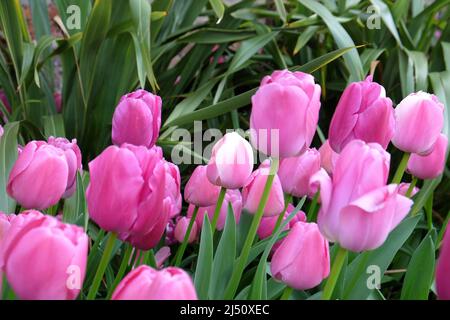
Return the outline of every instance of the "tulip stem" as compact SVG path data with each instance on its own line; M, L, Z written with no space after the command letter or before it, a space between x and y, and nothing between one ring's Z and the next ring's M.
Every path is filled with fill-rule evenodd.
M285 197L285 205L283 211L279 216L276 222L276 224L274 228L272 233L274 234L281 224L283 220L287 210L289 204L292 200L292 196L288 194Z
M110 300L115 289L122 279L124 275L130 261L130 258L133 251L133 246L129 244L126 244L126 248L123 256L121 264L112 286L110 288L107 296L107 300Z
M257 231L257 230L262 218L266 204L267 204L273 182L275 176L277 172L279 165L279 158L273 158L271 163L269 175L268 175L261 199L255 214L252 221L250 228L245 241L243 247L241 254L238 259L236 265L234 269L228 286L225 292L224 299L229 300L234 297L237 290L250 253L252 244L253 244Z
M214 237L214 234L220 213L221 207L222 209L222 204L223 204L226 192L226 188L222 187L221 187L217 202L212 221L211 226L212 234Z
M282 295L280 299L281 300L289 300L290 297L293 291L293 288L288 286L284 289L284 290Z
M410 184L406 193L406 197L411 198L411 195L417 183L418 179L414 176L412 178L412 182Z
M407 167L408 162L411 154L409 153L404 153L400 163L395 173L394 177L392 181L393 184L399 184L401 181L403 177L405 171Z
M317 220L317 216L316 212L317 210L318 200L320 196L320 190L318 190L314 196L309 208L308 212L307 217L308 222L314 222Z
M108 264L110 260L111 254L114 247L115 241L117 238L117 234L111 232L106 244L100 263L98 267L93 281L87 296L87 300L93 300L95 299L102 280L104 274Z
M176 254L175 263L174 265L178 267L181 263L185 250L187 246L190 235L191 232L199 210L199 206L195 206L194 209L192 216L191 216L189 224L183 239L183 241Z
M346 249L339 246L338 251L335 257L331 270L330 274L324 288L322 295L322 300L330 300L332 296L334 289L340 274L342 268L346 259L348 252Z

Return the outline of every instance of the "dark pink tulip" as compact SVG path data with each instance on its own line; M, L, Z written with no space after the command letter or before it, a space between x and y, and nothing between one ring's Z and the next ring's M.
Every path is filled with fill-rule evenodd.
M437 295L440 300L450 300L450 276L449 278L450 270L450 227L447 227L445 233L436 267L436 285Z
M124 143L149 147L154 146L158 137L161 124L161 114L162 102L160 97L152 94L144 90L138 90L122 97L113 115L112 136L113 143L119 146Z
M54 92L54 100L57 113L61 113L62 111L62 96L60 92L56 92L55 94Z
M182 217L177 221L174 233L175 237L179 243L182 243L186 234L191 218L186 217ZM188 240L188 243L192 243L197 240L198 234L198 227L196 221L194 221Z
M54 205L61 199L69 185L68 181L69 173L69 167L66 156L66 152L62 149L42 141L32 141L27 144L19 155L10 173L7 186L7 191L10 196L15 199L25 208L44 209Z
M14 218L1 246L0 253L0 266L3 270L9 284L19 299L32 300L48 299L53 300L71 300L76 299L81 289L85 274L88 248L88 237L81 227L63 223L54 217L42 214L36 211L27 211Z
M355 82L349 85L343 93L338 104L330 124L329 135L329 141L332 148L338 153L351 141L357 139L362 140L368 143L372 142L380 144L385 150L394 134L395 123L392 102L386 95L384 87L375 82L372 82L372 76L368 76L365 81Z
M245 183L252 173L254 160L252 146L236 132L227 133L227 134L214 145L211 157L207 166L207 177L212 184L229 189L235 189L242 188Z
M197 294L190 276L184 270L174 267L170 267L158 271L148 266L142 265L129 273L120 283L114 292L111 300L197 300Z
M320 284L329 275L330 269L330 265L329 246L327 240L323 237L315 223L297 222L289 232L287 236L276 250L271 261L271 271L274 278L281 281L291 287L298 290L304 290L313 288Z
M383 150L379 144L367 144L360 140L354 140L347 145L338 158L332 178L322 169L311 178L312 187L320 187L321 207L318 218L318 224L322 233L332 242L338 242L345 248L356 252L375 249L385 241L390 231L396 227L409 211L412 204L411 200L399 194L398 185L386 185L389 169L389 154Z
M446 156L448 143L448 139L444 134L440 134L434 146L432 151L427 155L422 156L418 154L412 154L409 160L407 168L410 173L415 176L421 179L433 179L441 175L444 170L446 160Z
M300 72L291 72L287 70L275 71L272 75L264 77L258 90L252 98L252 110L250 120L251 142L258 150L268 155L282 158L297 156L310 146L316 130L320 106L320 97L321 89L319 85L315 84L313 76Z
M301 197L306 196L313 197L314 193L311 191L309 183L310 177L320 170L321 166L321 160L320 153L314 148L312 149L308 149L299 156L281 159L278 175L282 185L283 191L296 197Z
M207 166L197 166L194 170L185 187L184 195L185 201L196 206L205 207L214 205L217 201L220 190L220 187L212 184L207 177Z
M321 167L325 169L327 173L331 175L333 171L334 166L339 154L334 151L331 147L329 143L329 140L326 140L319 149L321 163Z
M182 204L182 198L180 189L181 183L181 179L179 169L174 163L166 162L168 166L165 166L166 170L166 179L165 199L168 203L169 209L169 217L174 218L180 213Z
M255 213L260 202L267 179L270 172L270 161L268 159L262 163L258 169L253 172L249 180L244 187L242 192L244 207L247 210L251 213ZM275 175L272 186L267 203L264 209L264 216L272 216L280 214L284 208L284 196L281 182L277 174Z
M444 122L444 105L440 102L436 96L423 92L418 92L411 94L401 101L399 105L395 108L395 113L396 127L395 134L392 140L393 144L399 149L406 152L425 155L431 152L442 130Z

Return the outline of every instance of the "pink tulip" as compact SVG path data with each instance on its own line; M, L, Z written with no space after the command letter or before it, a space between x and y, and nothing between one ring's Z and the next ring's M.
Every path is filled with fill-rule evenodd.
M325 169L327 173L331 175L333 171L334 167L336 161L339 156L339 154L334 151L331 147L329 143L329 140L326 140L319 149L321 163L321 167Z
M260 202L266 182L270 172L270 161L266 159L257 170L253 172L249 180L244 187L242 195L245 209L252 213L256 212ZM280 214L284 208L284 196L281 182L277 174L275 175L267 203L264 209L264 216L272 216Z
M447 227L444 237L436 267L436 285L437 295L440 300L450 300L450 279L449 275L450 271L450 227Z
M217 199L221 188L217 186L210 183L207 177L207 166L197 166L191 175L191 176L185 187L184 195L185 201L191 204L201 207L205 207L213 205L217 202Z
M228 206L230 202L232 206L236 224L239 224L242 208L242 197L240 192L237 190L228 189L226 193L222 206L220 210L219 217L217 223L216 229L220 231L224 228L228 212ZM208 216L210 221L212 221L215 212L216 204L206 207L200 207L197 216L196 221L197 227L202 227L204 216L206 213ZM194 210L194 205L189 205L187 216L191 218Z
M398 193L401 195L406 196L408 191L410 187L410 183L400 183L398 189ZM412 190L410 195L409 196L410 198L416 195L420 190L418 187L414 187Z
M10 227L4 239L0 251L0 267L4 272L8 282L14 292L20 299L31 300L49 299L54 300L75 300L81 289L85 274L88 248L88 237L82 228L60 222L55 218L36 211L26 211L13 219Z
M163 265L166 260L170 257L171 253L170 247L166 246L162 247L155 253L155 255L156 265L159 270Z
M57 114L62 112L62 96L60 92L56 92L55 94L54 92L54 100Z
M69 166L67 161L66 152L60 148L42 141L32 141L27 144L19 155L10 173L7 186L7 191L9 195L26 208L44 209L54 205L60 200L70 185L69 179Z
M207 166L207 177L212 184L229 189L235 189L242 188L245 183L252 173L253 167L253 151L250 144L236 132L228 133L217 142L212 151L211 157Z
M175 228L175 237L179 243L182 243L186 234L191 218L185 217L181 217L178 221ZM198 227L196 222L194 221L190 234L189 233L188 243L192 243L196 241L198 236Z
M437 177L443 173L446 161L447 148L448 144L448 139L444 134L440 134L430 154L422 156L418 154L412 154L409 160L408 165L408 171L413 175L421 179L433 179Z
M252 98L252 110L250 121L251 142L258 150L268 155L278 157L291 157L299 155L311 144L317 127L320 105L320 99L321 89L319 85L315 84L313 76L300 72L291 72L287 70L276 71L270 76L264 77L258 90Z
M274 254L271 261L271 271L274 278L297 290L304 290L313 288L320 284L329 275L330 269L330 265L329 246L327 240L323 237L315 223L311 223L297 222L277 249Z
M321 164L320 153L314 148L312 149L307 149L304 153L299 156L282 159L278 173L284 192L292 195L296 197L301 197L306 196L313 197L314 195L310 189L309 180L311 176L321 169Z
M258 228L257 233L259 238L264 239L269 237L273 234L279 215L275 216L263 217ZM306 216L303 211L299 211L291 221L286 226L284 230L289 230L295 223L299 221L306 222ZM295 208L292 204L288 204L286 212L284 216L283 221L292 213Z
M197 295L192 281L188 274L181 269L174 267L170 267L158 271L143 264L129 273L120 283L112 295L112 300L197 300Z
M0 250L3 239L5 236L10 227L11 223L16 216L17 215L12 214L8 215L0 211ZM2 290L3 280L3 273L1 267L0 269L0 279L2 279L2 281L0 281L0 295L2 295L3 289Z
M425 155L431 152L442 130L444 121L444 105L440 102L436 96L423 92L418 92L411 94L401 101L395 110L396 128L395 134L392 140L393 144L399 149L406 152Z
M323 168L310 179L313 188L320 188L321 207L318 218L318 224L322 233L332 242L339 242L341 246L352 251L372 250L383 244L389 234L401 221L408 213L412 204L411 200L399 194L398 185L386 185L389 169L389 154L383 150L379 144L366 144L360 140L354 140L347 145L338 158L332 179Z
M122 97L113 115L112 136L113 143L119 146L124 143L149 147L154 146L158 137L161 124L161 114L162 102L160 97L152 94L144 90L138 90Z
M74 192L76 188L76 176L77 172L82 170L82 157L81 152L77 144L76 138L70 141L65 138L59 138L49 137L48 144L56 147L64 151L68 166L68 177L66 190L62 197L69 198Z
M165 165L166 171L166 179L165 198L168 203L169 209L169 217L173 218L180 214L182 203L182 198L180 189L181 185L181 179L179 169L175 164L168 162L166 167Z
M379 143L385 150L394 134L395 123L392 102L386 95L384 87L375 82L372 82L372 76L368 76L366 80L350 84L343 93L337 107L330 124L329 135L329 141L332 148L338 153L351 141L357 139L362 140L368 143L372 142Z

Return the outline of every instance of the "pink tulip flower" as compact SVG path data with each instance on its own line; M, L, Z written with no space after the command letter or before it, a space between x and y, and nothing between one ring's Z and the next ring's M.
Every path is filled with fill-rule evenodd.
M180 243L182 243L186 234L189 225L191 220L191 218L186 217L182 217L177 221L174 233L176 240ZM194 221L192 227L190 234L189 233L188 243L192 243L196 241L198 237L198 227L196 221Z
M196 206L203 207L214 205L217 201L218 195L219 197L220 187L212 184L207 177L207 166L197 166L194 170L192 174L185 187L184 195L185 201Z
M444 237L436 267L436 285L437 295L440 300L450 300L450 279L449 275L450 271L450 227L447 227Z
M329 143L329 140L326 140L319 149L321 163L321 167L325 169L329 175L332 175L333 170L337 159L340 155L334 151L331 147Z

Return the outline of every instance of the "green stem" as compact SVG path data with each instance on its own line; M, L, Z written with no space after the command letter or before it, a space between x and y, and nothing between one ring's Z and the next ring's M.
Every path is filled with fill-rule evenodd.
M133 249L133 246L127 243L125 252L123 256L122 261L117 274L113 283L108 292L107 299L108 300L110 300L115 289L122 279L128 266Z
M427 225L429 230L432 230L433 226L432 218L433 206L433 192L428 198L426 201L425 206L425 210L427 218Z
M175 260L175 266L179 266L181 263L185 250L187 246L191 231L193 227L193 225L195 221L199 210L199 206L195 206L194 209L192 216L191 216L187 231L186 232L181 245L178 249Z
M286 287L280 299L281 300L289 300L289 298L291 295L293 291L293 288L290 287Z
M214 234L222 206L222 204L223 204L226 192L226 188L222 187L221 187L214 214L211 225L212 234L214 237Z
M111 232L107 242L99 265L96 272L94 279L87 296L87 300L94 300L96 296L102 280L104 274L110 259L111 254L114 247L115 240L117 239L117 234Z
M407 167L408 162L410 157L410 153L404 153L400 163L395 173L394 177L392 181L393 184L399 184L401 181L403 177L405 171Z
M345 248L339 247L335 258L333 264L332 268L324 289L322 295L322 300L330 300L332 296L333 292L334 289L345 261L348 252Z
M314 197L312 201L307 214L307 218L308 222L315 222L317 219L317 214L316 210L318 205L318 200L320 196L320 190L318 190L314 196Z
M146 255L145 264L155 269L157 269L157 264L153 249L149 249Z
M410 184L406 193L406 197L410 198L413 191L417 183L418 179L414 176L413 175L412 182Z
M229 300L233 298L237 290L250 253L251 247L254 241L257 231L259 225L261 221L270 193L274 178L278 169L279 163L279 158L273 158L271 163L270 172L267 178L265 186L262 195L261 200L259 204L256 212L254 216L241 253L237 261L236 266L233 271L230 281L225 293L224 299Z
M285 197L285 205L283 211L279 216L276 222L276 224L273 230L272 234L274 234L278 228L281 224L283 220L287 210L288 206L292 199L292 196L288 194Z

